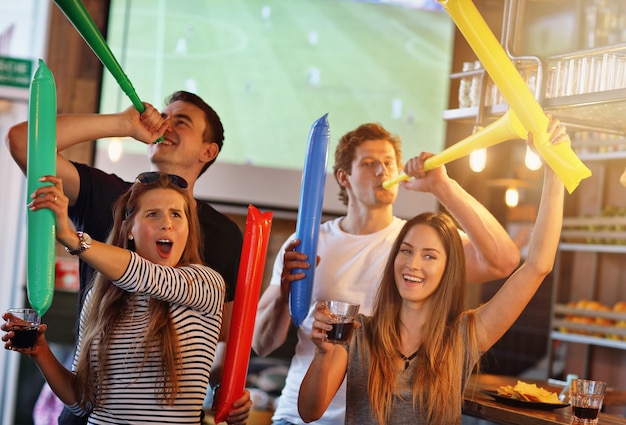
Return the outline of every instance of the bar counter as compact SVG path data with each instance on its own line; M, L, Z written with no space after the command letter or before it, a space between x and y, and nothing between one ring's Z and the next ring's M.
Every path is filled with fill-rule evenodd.
M552 410L540 410L508 405L497 401L488 395L481 392L481 390L496 391L498 387L509 385L514 386L519 378L507 376L479 374L472 377L466 388L463 406L463 414L470 416L487 420L501 425L539 425L570 424L571 410L569 406ZM626 424L626 418L601 412L599 416L599 425ZM521 379L526 382L533 383L548 390L559 393L563 387L556 386L544 381Z

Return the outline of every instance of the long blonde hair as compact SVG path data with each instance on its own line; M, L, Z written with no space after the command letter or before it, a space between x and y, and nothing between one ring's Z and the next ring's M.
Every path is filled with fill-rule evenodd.
M96 373L92 365L97 363L100 368L106 368L111 341L111 336L119 321L123 316L134 295L115 286L100 273L96 273L94 280L91 298L96 301L89 303L89 309L85 312L83 330L81 334L81 350L78 360L74 389L79 405L84 408L95 403L106 387L101 373ZM158 180L145 184L138 181L133 184L128 191L117 200L114 207L114 224L108 240L109 244L134 251L134 242L128 239L141 197L148 191L161 188L174 190L183 195L185 202L185 214L188 221L189 233L185 248L176 267L202 263L199 249L200 229L195 205L188 191L180 188L167 174L161 174ZM179 391L179 379L182 372L182 362L179 341L169 314L169 306L167 302L151 298L149 302L149 312L150 320L147 333L137 340L145 347L143 365L151 352L159 352L161 371L160 399L169 405L173 404ZM92 362L90 358L93 352L96 356L98 362Z
M406 222L397 238L387 261L382 280L377 292L372 318L364 329L371 360L369 366L368 390L371 407L379 423L388 423L393 403L393 395L399 393L396 384L398 347L401 347L399 311L402 301L395 282L394 273L394 260L406 235L411 228L419 224L428 225L437 231L447 254L447 262L440 285L430 298L428 315L429 319L423 330L423 336L416 361L413 379L413 406L419 408L429 424L444 425L460 422L463 385L480 355L476 339L473 311L464 312L465 256L458 230L451 217L444 213L423 213Z

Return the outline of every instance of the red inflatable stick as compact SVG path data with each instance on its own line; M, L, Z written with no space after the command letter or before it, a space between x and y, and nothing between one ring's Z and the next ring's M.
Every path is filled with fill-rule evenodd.
M244 394L245 383L248 370L252 339L266 256L273 212L262 213L252 205L249 204L240 263L239 268L231 322L226 351L222 380L213 405L215 412L215 423L225 422L234 402Z

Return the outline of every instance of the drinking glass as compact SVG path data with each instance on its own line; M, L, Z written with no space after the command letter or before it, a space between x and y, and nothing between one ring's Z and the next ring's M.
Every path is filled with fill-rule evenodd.
M599 381L580 379L574 379L571 384L570 400L572 417L570 424L598 424L598 415L602 405L607 383Z
M35 310L27 308L12 308L7 311L10 315L7 321L8 330L15 332L11 340L14 348L25 349L33 348L36 342L38 329L41 322L39 316Z
M332 330L327 331L327 338L328 342L342 344L347 344L351 338L354 328L354 322L356 319L360 305L334 300L327 300L326 303L333 319Z

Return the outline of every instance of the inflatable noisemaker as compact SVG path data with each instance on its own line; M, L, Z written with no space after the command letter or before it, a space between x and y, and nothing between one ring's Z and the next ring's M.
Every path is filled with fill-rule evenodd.
M549 119L539 104L510 59L480 14L471 0L438 0L451 17L490 76L526 130L531 132L538 153L563 182L569 193L573 192L581 180L591 176L591 172L580 160L571 148L566 143L550 144L548 130Z
M65 15L103 64L113 76L122 90L128 97L139 113L143 113L145 108L142 102L138 96L133 85L112 52L103 36L80 0L53 0ZM160 137L155 143L161 142L164 137Z
M100 60L111 73L123 91L129 98L136 109L142 114L145 109L134 88L131 82L121 67L95 23L80 0L53 0Z
M54 77L50 70L43 61L39 59L39 64L31 83L29 100L27 178L27 203L31 201L30 197L39 187L51 184L41 182L40 178L47 175L56 175L56 91ZM54 293L55 261L55 240L56 226L54 213L48 207L35 211L27 210L27 297L32 308L41 316L45 314L51 305Z
M485 148L506 141L517 139L526 139L527 132L512 110L508 110L502 117L478 131L444 150L444 151L429 158L424 163L424 169L428 171L470 154L474 150ZM393 185L409 178L405 173L401 173L397 176L382 183L386 190Z
M262 213L252 205L249 205L243 244L239 268L231 322L225 356L225 362L222 374L222 380L213 405L215 412L215 424L225 421L234 402L243 395L248 370L252 339L266 256L273 213L271 212Z
M309 312L317 255L317 250L323 203L329 142L329 128L326 113L312 125L309 136L307 152L304 165L298 213L296 227L296 237L301 241L296 250L305 253L311 266L309 269L294 269L293 273L305 273L305 278L292 282L290 288L290 316L295 326L299 327Z

